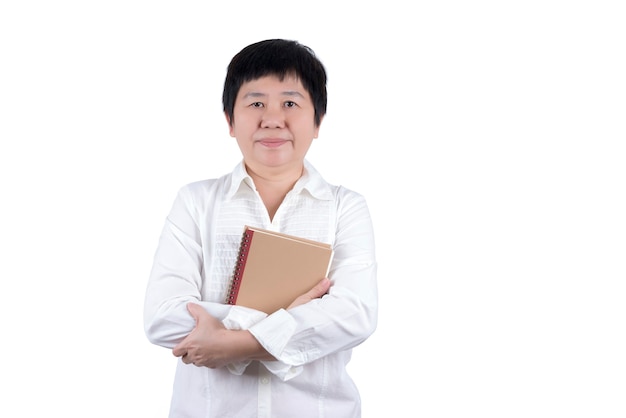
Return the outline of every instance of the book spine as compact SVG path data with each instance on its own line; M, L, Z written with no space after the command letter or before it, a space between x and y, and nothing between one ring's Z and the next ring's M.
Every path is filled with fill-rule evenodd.
M227 293L226 304L234 305L236 302L247 258L253 234L252 230L248 229L244 231L239 248L237 258L233 272L230 285Z

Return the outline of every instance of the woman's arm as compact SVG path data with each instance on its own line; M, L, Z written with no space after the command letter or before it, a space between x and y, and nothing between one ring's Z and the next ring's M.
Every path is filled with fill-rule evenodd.
M230 364L240 362L247 362L251 360L264 360L271 361L276 360L256 339L248 330L228 330L221 322L211 315L202 307L194 303L189 303L187 307L195 322L195 327L187 337L173 349L173 355L182 358L183 363L212 368L221 367ZM325 294L330 286L330 280L324 279L308 292L294 300L289 308L304 304Z

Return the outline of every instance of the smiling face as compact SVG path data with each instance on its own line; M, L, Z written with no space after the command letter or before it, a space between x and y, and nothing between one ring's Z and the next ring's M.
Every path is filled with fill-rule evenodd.
M281 81L277 76L266 76L242 84L237 95L233 111L233 120L229 120L230 135L236 138L248 170L262 176L292 175L299 177L302 171L304 158L314 138L318 137L319 127L315 125L314 108L310 95L297 78L288 76Z

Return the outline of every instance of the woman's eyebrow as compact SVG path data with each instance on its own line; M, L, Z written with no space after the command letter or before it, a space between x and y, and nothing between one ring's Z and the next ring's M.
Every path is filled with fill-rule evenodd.
M253 92L248 92L244 94L243 98L254 98L265 97L268 95L267 94L259 92L251 91ZM285 91L280 94L284 96L295 97L299 97L304 98L304 97L300 92L296 91L288 90L290 91Z
M281 94L283 95L290 96L297 96L303 98L305 97L299 92L297 91L285 91Z

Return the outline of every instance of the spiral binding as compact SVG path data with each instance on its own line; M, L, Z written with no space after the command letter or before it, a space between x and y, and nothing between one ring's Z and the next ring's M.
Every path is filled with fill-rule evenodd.
M252 231L248 230L245 230L242 236L234 269L227 295L226 302L227 304L234 305L236 301L243 272L251 241Z

